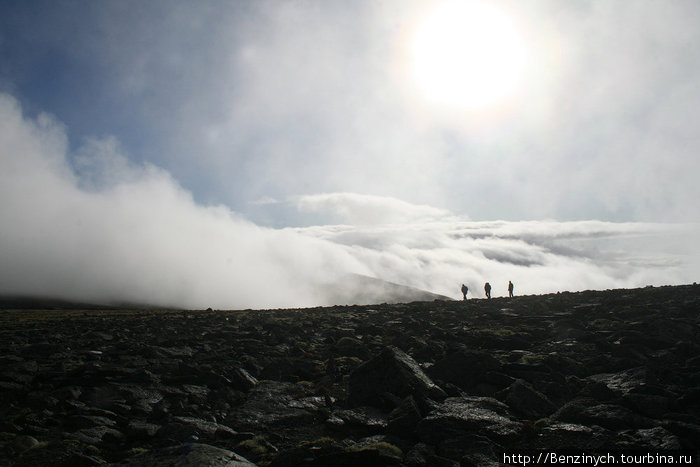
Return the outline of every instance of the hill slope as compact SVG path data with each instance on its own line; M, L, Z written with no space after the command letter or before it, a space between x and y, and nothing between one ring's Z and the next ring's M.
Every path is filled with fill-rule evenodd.
M261 311L207 311L103 309L0 310L0 397L4 402L0 444L0 465L92 465L103 462L127 462L131 465L208 465L241 455L258 465L283 466L310 465L485 465L504 462L503 456L540 450L594 455L611 453L621 465L621 455L643 452L674 454L674 463L681 463L680 455L692 455L696 465L700 433L700 287L694 285L626 290L592 291L506 298Z
M417 301L452 300L452 298L415 288L397 284L379 279L357 274L348 274L339 281L324 288L320 293L326 303L341 305L349 305L356 304L361 305L383 303L396 304Z

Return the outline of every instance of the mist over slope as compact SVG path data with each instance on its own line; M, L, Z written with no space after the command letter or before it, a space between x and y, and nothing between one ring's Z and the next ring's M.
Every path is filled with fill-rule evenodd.
M326 291L320 291L319 295L323 295L329 303L338 304L349 304L366 305L380 303L387 303L391 304L417 301L452 300L451 297L430 292L377 279L371 277L355 274L350 274L340 277L340 281L334 284L329 284Z
M696 282L700 272L696 243L698 225L635 223L533 221L529 222L476 222L441 209L415 205L392 198L349 193L310 195L298 199L299 209L335 213L334 225L275 229L258 226L225 206L203 206L166 171L147 163L137 165L127 161L114 138L85 140L78 149L71 151L66 128L50 115L26 116L13 97L0 93L0 294L59 298L96 303L142 303L183 308L253 308L296 307L375 301L413 300L412 292L392 286L376 288L378 283L364 279L349 291L345 279L350 273L458 299L460 283L468 284L471 296L482 296L483 282L492 282L494 296L504 295L507 281L514 281L517 294Z

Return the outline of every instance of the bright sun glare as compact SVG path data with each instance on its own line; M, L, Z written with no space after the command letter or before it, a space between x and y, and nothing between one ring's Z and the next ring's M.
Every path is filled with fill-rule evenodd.
M526 62L525 48L513 24L504 13L491 5L467 0L448 0L431 11L422 21L415 32L411 46L412 54L412 75L420 92L429 102L450 108L471 110L484 108L499 102L513 91L523 76Z

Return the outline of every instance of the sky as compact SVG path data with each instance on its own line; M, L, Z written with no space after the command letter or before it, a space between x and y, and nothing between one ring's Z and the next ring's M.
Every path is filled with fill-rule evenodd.
M48 295L98 301L133 301L192 307L277 307L328 304L326 291L348 274L364 275L460 298L460 283L468 283L474 297L483 296L483 282L491 281L498 296L512 279L518 293L688 283L700 277L696 240L700 222L700 133L696 131L700 94L700 4L694 0L490 1L256 1L6 1L0 9L0 293Z

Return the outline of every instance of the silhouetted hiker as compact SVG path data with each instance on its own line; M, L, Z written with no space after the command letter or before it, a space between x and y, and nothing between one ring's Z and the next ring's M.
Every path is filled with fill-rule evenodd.
M466 285L462 284L461 289L462 294L463 292L463 299L466 300L467 298L468 288Z
M486 295L486 296L489 300L491 297L491 287L489 283L487 282L486 281L484 288Z
M509 297L513 297L513 293L514 287L513 283L510 281L509 280L508 287Z

